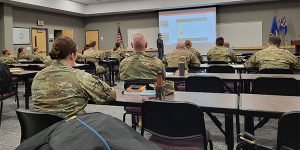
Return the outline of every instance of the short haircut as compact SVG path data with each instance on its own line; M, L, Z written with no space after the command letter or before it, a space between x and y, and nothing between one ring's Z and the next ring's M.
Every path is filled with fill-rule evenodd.
M185 43L186 48L187 47L191 47L192 46L192 42L190 40L186 40Z
M271 36L268 41L269 44L272 45L277 45L275 46L280 47L281 41L280 37L276 36Z
M19 53L23 52L24 48L23 47L19 47L21 48L18 48L18 53Z
M58 59L56 60L64 59L69 55L73 53L76 55L77 47L77 45L71 38L67 37L60 37L54 41L51 51L50 50L49 54L52 60L53 59Z
M33 48L33 52L35 52L39 49L37 47L35 48Z
M89 43L89 47L95 47L96 45L96 41L92 41Z
M224 38L222 37L218 37L216 40L216 45L219 46L224 46Z

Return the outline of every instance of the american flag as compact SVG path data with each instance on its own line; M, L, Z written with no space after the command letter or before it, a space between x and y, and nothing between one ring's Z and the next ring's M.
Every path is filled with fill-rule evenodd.
M120 26L118 27L117 40L119 42L123 42L122 34L121 33Z

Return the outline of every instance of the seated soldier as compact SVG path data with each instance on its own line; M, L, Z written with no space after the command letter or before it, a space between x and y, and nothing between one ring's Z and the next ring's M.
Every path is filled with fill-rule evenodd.
M2 50L2 56L0 58L0 63L7 64L12 64L17 63L14 58L11 54L10 50L6 49Z
M19 48L18 49L17 59L19 60L20 59L26 59L26 60L30 59L30 55L26 54L24 47L21 47Z
M244 64L246 68L257 68L260 70L270 68L287 69L291 69L291 70L300 68L300 66L299 59L288 51L289 50L285 50L278 48L280 47L281 39L278 37L270 37L268 43L268 48L261 50L257 52L248 59Z
M222 61L230 63L231 62L235 62L237 61L237 57L236 54L229 50L228 48L224 47L224 38L222 37L220 37L216 39L216 47L213 48L208 51L207 56L208 61Z
M192 47L192 42L190 40L186 40L185 43L185 48L186 50L192 52L198 59L200 63L201 61L202 63L203 59L199 51L193 48Z
M35 47L37 48L33 48L32 55L30 55L30 60L37 61L45 62L44 61L45 58L39 54L41 53L41 52L39 48Z
M117 59L120 61L122 61L126 56L125 52L122 50L120 46L121 46L121 43L120 42L116 42L115 45L115 46L111 51L111 56L109 57Z
M102 67L99 63L99 60L103 60L105 57L105 53L98 50L97 51L95 47L96 45L96 41L92 41L89 45L89 49L85 50L83 56L86 60L87 62L91 62L95 64L96 68L96 74L98 75L102 75L107 73L107 68L103 66Z
M32 85L32 98L34 107L34 111L59 113L68 117L78 114L85 113L84 109L89 101L87 100L91 100L98 104L103 104L116 99L116 95L115 90L102 81L96 76L94 76L81 70L75 69L71 67L75 65L77 46L75 42L71 38L67 37L59 37L53 44L52 49L49 54L52 60L53 60L52 64L41 71L34 77Z
M188 70L190 66L191 67L200 67L200 63L198 59L193 53L189 51L184 48L185 47L184 43L178 42L180 43L177 43L176 49L166 54L163 59L163 63L164 63L166 67L178 67L178 62L180 61L184 61L185 63L185 69Z

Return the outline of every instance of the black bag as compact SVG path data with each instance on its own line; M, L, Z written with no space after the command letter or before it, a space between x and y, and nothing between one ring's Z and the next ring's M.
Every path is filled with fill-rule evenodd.
M10 92L12 89L11 80L11 76L12 76L9 70L9 67L5 64L0 63L0 94L7 93L5 92Z
M101 113L94 113L82 115L68 121L62 121L55 124L37 134L21 143L17 149L18 150L156 150L160 149L158 146L152 143L139 134L134 130L126 124L120 120L105 114Z

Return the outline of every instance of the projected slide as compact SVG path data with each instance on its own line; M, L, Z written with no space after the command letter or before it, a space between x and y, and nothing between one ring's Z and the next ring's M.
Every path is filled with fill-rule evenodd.
M169 11L159 12L159 31L163 36L166 51L174 49L176 47L176 43L179 41L191 40L194 48L201 49L201 51L206 51L214 45L216 36L216 8L205 8L201 9L193 9L185 10Z

